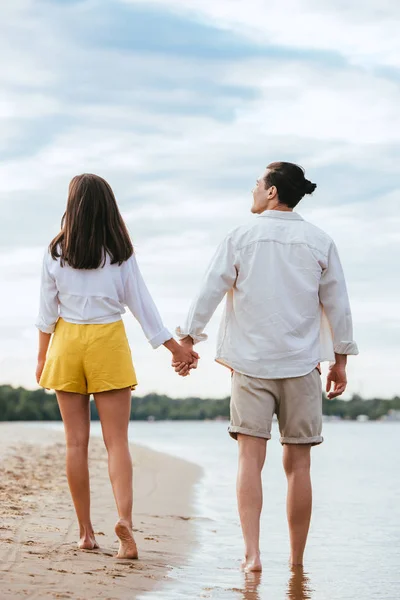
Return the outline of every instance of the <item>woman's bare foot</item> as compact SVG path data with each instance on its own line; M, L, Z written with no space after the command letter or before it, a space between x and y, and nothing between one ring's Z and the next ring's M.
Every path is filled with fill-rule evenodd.
M138 559L138 552L136 544L134 539L131 525L127 521L120 519L117 523L115 527L115 531L118 538L119 538L120 544L119 553L118 551L117 557L123 559Z
M258 554L253 557L251 556L247 556L243 559L241 567L243 571L248 573L251 572L261 572L262 570L262 566L260 556L260 554Z
M82 536L81 536L80 540L78 544L79 549L84 550L92 550L100 548L94 536L94 533L91 534L86 534Z

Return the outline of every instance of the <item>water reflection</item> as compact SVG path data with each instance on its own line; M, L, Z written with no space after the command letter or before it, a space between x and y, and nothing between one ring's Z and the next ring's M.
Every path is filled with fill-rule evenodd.
M260 587L262 572L252 572L250 573L245 573L244 575L245 579L244 583L244 587L242 591L242 600L261 600L261 596L259 594L259 585Z
M291 571L291 575L288 583L287 596L287 600L312 600L312 590L310 586L310 579L304 571L303 567L292 567Z

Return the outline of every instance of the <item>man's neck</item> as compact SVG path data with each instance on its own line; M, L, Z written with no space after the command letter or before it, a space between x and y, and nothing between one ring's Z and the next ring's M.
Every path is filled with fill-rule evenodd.
M271 208L267 206L260 214L269 210L272 211L289 212L293 212L293 209L287 206L282 204L279 204Z

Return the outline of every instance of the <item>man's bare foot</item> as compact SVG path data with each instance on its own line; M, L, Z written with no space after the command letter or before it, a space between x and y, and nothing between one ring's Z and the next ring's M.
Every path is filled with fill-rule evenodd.
M78 544L79 549L84 550L92 550L100 548L94 536L94 533L91 534L87 534L82 536L79 541Z
M136 544L134 539L131 525L127 521L120 519L117 523L115 527L115 531L118 538L119 538L120 544L119 553L118 551L117 557L123 559L138 559L138 552Z
M290 566L293 568L299 568L299 569L303 568L303 559L295 558L297 559L291 559L290 562Z
M245 559L243 559L241 567L243 571L247 573L254 572L261 572L262 570L262 566L260 556L260 554L258 554L253 557L245 557Z

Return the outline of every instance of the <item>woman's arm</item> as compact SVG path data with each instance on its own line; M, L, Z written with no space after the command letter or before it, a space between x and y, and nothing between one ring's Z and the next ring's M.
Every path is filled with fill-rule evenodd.
M55 280L50 271L49 266L49 261L52 260L48 250L44 256L42 268L40 294L40 303L39 314L36 321L36 327L42 332L50 334L54 332L56 323L58 319L59 315L58 309L59 305L58 298L58 292Z
M40 379L44 366L51 335L54 331L57 320L59 315L58 310L58 291L54 278L50 273L48 261L51 259L48 250L45 254L43 261L41 279L39 316L36 321L36 326L39 330L39 344L36 373L36 379L38 383Z
M172 335L164 325L156 306L140 272L135 256L133 255L125 264L124 282L125 288L125 303L140 324L147 339L154 349L158 348L160 345L164 345L173 355L173 360L191 364L194 360L199 359L197 353L181 347L174 339Z
M125 303L128 307L141 326L144 333L151 346L155 349L173 337L172 335L164 325L156 306L140 272L135 256L133 255L124 265L124 297Z

